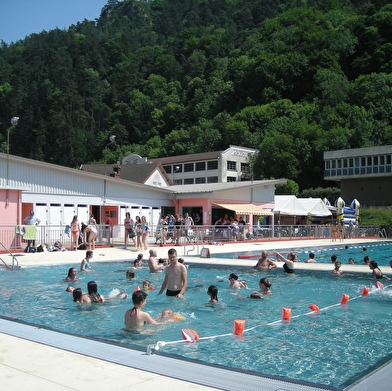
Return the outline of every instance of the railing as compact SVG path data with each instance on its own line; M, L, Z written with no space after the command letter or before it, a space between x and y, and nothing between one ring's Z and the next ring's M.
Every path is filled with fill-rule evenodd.
M300 225L253 226L248 224L243 227L203 225L196 225L192 227L192 232L187 232L183 227L178 230L176 228L163 230L159 227L153 226L147 239L147 244L186 244L194 246L197 254L199 252L199 248L209 244L214 244L252 240L266 240L320 238L332 238L332 226ZM38 225L36 229L36 236L35 240L36 246L40 244L52 246L58 240L64 248L71 247L72 239L71 234L67 235L65 231L65 226L55 225L48 226ZM112 227L110 238L108 237L109 225L97 225L97 232L96 245L124 245L125 231L123 225L116 225ZM0 242L8 249L13 250L24 249L27 245L27 240L16 233L15 226L0 226ZM353 228L351 234L352 238L369 237L380 237L380 226L358 226ZM345 227L345 239L349 236L348 227ZM188 245L188 252L193 252ZM133 243L128 238L128 244Z
M388 236L385 228L383 228L383 229L379 231L379 237L382 239L387 239Z
M0 242L0 246L11 258L11 263L6 263L8 262L4 261L2 257L0 255L0 260L1 262L6 268L14 270L19 268L19 266L17 258L4 246L2 242Z

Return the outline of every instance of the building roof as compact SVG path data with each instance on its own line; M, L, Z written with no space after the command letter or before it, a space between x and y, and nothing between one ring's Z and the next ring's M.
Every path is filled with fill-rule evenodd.
M284 179L274 179L272 180L243 181L235 182L229 182L213 183L201 184L179 185L170 186L170 190L177 194L198 193L226 191L232 189L247 188L251 186L256 187L260 186L277 185L286 184L288 180Z
M158 162L163 165L167 165L179 163L184 163L188 162L201 161L214 160L221 156L221 154L226 152L233 148L241 149L243 150L247 150L250 152L254 152L258 150L251 148L239 146L231 145L225 150L199 153L191 154L176 156L164 157L156 158L149 160L152 162Z
M223 151L212 151L214 152L209 152L193 154L166 157L162 157L149 160L154 163L158 162L162 164L163 165L167 165L179 163L183 163L196 161L201 161L212 160L216 159L220 156Z
M145 183L156 170L159 170L163 175L168 183L171 184L171 181L163 167L160 163L147 163L145 164L125 164L127 165L107 164L106 167L106 175L111 176L114 167L119 167L118 177L124 180L140 183ZM85 164L81 166L81 170L92 172L97 174L104 175L105 173L105 165L101 164Z

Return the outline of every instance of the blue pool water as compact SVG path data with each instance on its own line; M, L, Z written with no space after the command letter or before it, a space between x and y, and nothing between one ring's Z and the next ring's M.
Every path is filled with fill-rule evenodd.
M136 346L145 350L148 345L160 348L157 352L199 361L275 376L337 387L346 386L392 357L392 350L389 339L389 330L392 319L392 291L385 280L386 289L376 290L370 274L335 277L326 272L299 272L288 276L281 269L263 272L247 268L200 267L191 263L188 276L189 285L184 299L169 298L164 295L157 296L157 290L149 292L145 309L155 318L164 308L169 308L185 317L183 321L157 326L145 326L137 333L123 331L123 319L126 310L132 307L131 300L115 300L104 305L79 306L73 302L70 294L64 291L68 284L62 281L68 270L68 265L26 268L12 272L0 268L0 311L3 316L77 335L102 339L132 347ZM163 274L150 274L147 266L137 269L135 281L125 279L125 271L130 264L123 262L93 263L94 272L79 275L81 280L73 285L86 291L87 281L94 280L98 283L99 291L106 296L114 289L125 289L131 295L136 286L141 286L143 279L148 278L154 287L159 288L163 279ZM272 283L272 295L263 300L252 300L246 297L257 287L258 280L266 275ZM238 272L240 279L246 280L249 288L236 291L228 289L228 275L232 272ZM197 331L201 339L193 344L183 342L180 331L184 328L189 328ZM218 286L220 302L215 305L208 304L207 287L212 284ZM233 336L234 319L245 319L246 323L244 336ZM292 308L292 317L289 323L280 322L282 307ZM350 295L351 300L345 305L339 305L342 292ZM308 306L314 302L322 311L318 314L311 314ZM363 285L372 288L368 296L362 297L359 293Z
M314 252L316 261L319 263L331 263L331 255L335 253L342 264L347 264L349 258L353 258L356 264L364 264L363 259L367 254L373 260L377 262L379 266L389 266L389 261L392 260L392 244L389 242L379 242L363 243L359 245L353 245L348 242L336 242L331 246L327 246L322 248L316 247L295 248L282 250L276 250L272 249L268 251L270 259L274 260L275 258L276 252L285 253L292 251L296 252L299 261L306 261L310 252ZM261 255L262 248L261 250L247 251L239 251L235 252L214 254L213 257L220 258L238 259L242 257L245 259L253 259L256 261Z

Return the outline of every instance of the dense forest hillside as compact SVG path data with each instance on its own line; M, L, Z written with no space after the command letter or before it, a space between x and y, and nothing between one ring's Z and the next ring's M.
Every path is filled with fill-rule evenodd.
M70 167L77 167L82 163L102 162L110 134L116 134L116 142L108 146L107 161L113 162L131 152L150 158L225 149L231 144L257 148L262 152L254 164L255 178L287 178L296 182L301 190L323 186L323 152L328 150L392 144L392 5L386 0L351 1L347 0L185 0L125 1L109 0L95 21L84 20L65 31L58 29L33 35L10 45L0 44L0 134L1 150L6 152L6 139L11 117L18 114L21 123L10 134L10 153Z

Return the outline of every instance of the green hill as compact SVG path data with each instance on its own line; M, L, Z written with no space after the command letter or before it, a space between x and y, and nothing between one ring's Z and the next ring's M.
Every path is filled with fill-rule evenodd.
M116 134L116 143L110 145L107 155L109 164L132 152L151 158L224 149L233 144L256 148L262 152L254 165L255 178L285 177L298 183L300 190L325 186L323 179L323 152L328 150L392 144L392 6L386 1L305 1L193 0L125 1L110 0L103 9L99 19L92 21L84 20L65 31L58 29L33 35L10 45L0 44L0 138L2 152L6 150L6 139L9 120L14 114L20 116L20 123L11 134L10 153L71 167L79 167L80 163L102 162L109 135Z

